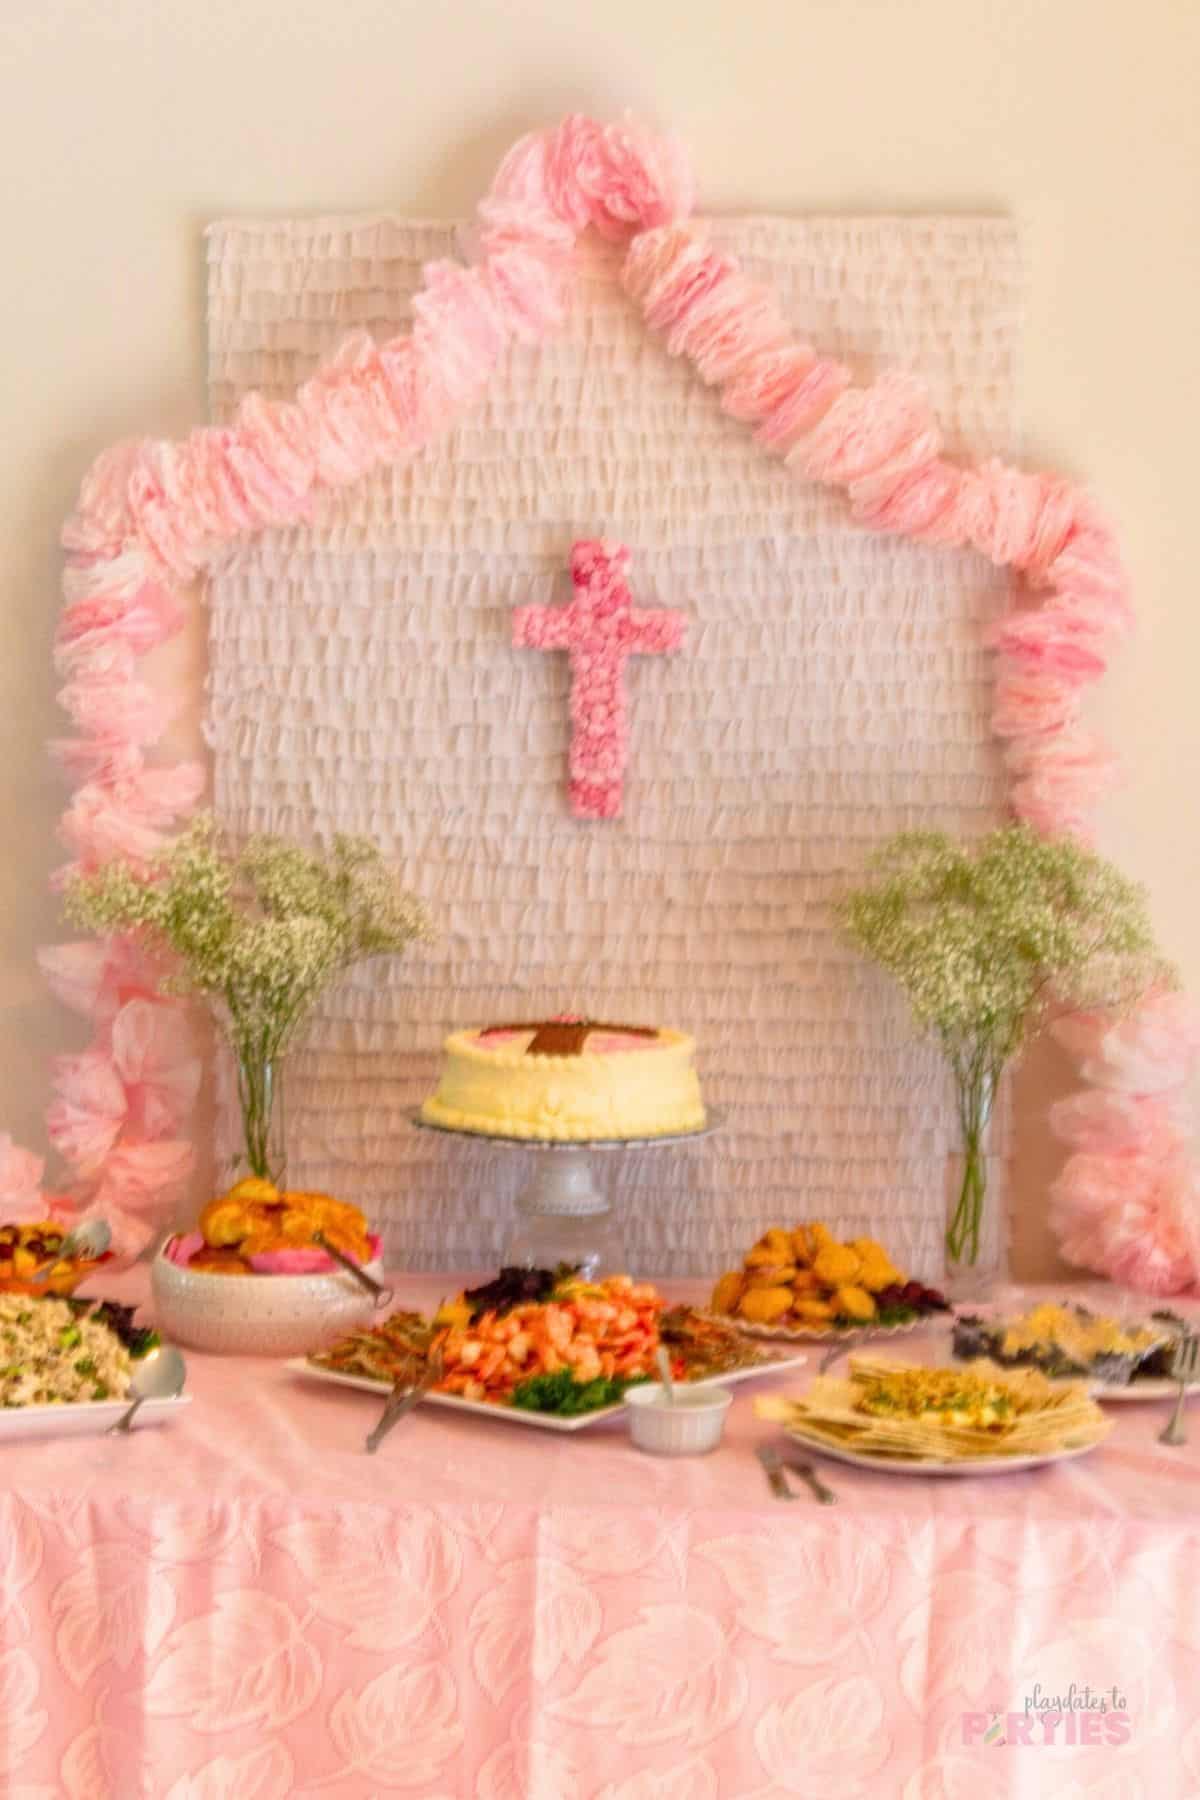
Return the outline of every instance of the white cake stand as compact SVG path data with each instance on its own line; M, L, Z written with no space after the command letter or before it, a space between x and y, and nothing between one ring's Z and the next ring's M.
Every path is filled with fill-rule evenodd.
M419 1112L410 1115L413 1125L463 1143L472 1142L509 1150L536 1153L531 1180L514 1202L523 1222L505 1262L538 1267L539 1254L555 1262L576 1260L573 1252L583 1249L589 1241L599 1247L592 1256L584 1255L584 1274L597 1273L601 1263L612 1263L612 1273L625 1266L612 1228L613 1210L608 1197L594 1180L592 1162L594 1154L664 1149L706 1138L723 1127L724 1115L709 1109L705 1125L696 1131L644 1138L571 1140L540 1140L488 1134L438 1125L423 1118ZM541 1236L547 1247L539 1253L533 1247Z

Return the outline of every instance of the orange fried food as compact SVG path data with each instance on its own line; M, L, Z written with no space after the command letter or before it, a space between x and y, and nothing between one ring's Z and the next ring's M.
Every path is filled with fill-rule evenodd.
M206 1206L200 1214L199 1228L209 1251L236 1251L242 1259L314 1244L316 1233L326 1234L332 1244L362 1262L370 1260L369 1234L364 1214L356 1207L319 1192L281 1191L268 1181L249 1177Z
M242 1257L232 1250L204 1249L197 1252L191 1257L188 1267L193 1271L234 1275L248 1275L253 1272L249 1264Z
M240 1199L227 1195L211 1202L202 1209L198 1220L199 1229L207 1244L215 1248L222 1248L237 1244L243 1239L249 1226L249 1205Z
M742 1297L746 1285L744 1275L739 1271L730 1271L720 1277L714 1287L711 1302L712 1309L720 1314L733 1312Z
M836 1316L863 1322L868 1322L876 1316L876 1305L872 1296L864 1287L851 1284L839 1288L836 1292L833 1303Z
M797 1277L797 1268L793 1265L789 1264L782 1266L775 1265L769 1266L757 1265L745 1272L745 1279L748 1286L752 1288L790 1286Z
M738 1305L738 1312L743 1318L758 1323L771 1323L779 1319L792 1308L793 1297L790 1289L784 1287L751 1289L744 1294Z
M861 1270L861 1260L856 1252L842 1245L830 1244L821 1248L815 1257L812 1266L815 1273L827 1286L835 1288L853 1283Z
M280 1197L278 1188L268 1179L252 1176L242 1179L229 1190L227 1198L240 1200L250 1203L270 1204L278 1201Z

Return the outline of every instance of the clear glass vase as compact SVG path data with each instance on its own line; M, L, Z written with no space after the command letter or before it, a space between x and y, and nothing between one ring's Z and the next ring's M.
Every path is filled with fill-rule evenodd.
M985 1069L956 1077L956 1094L961 1146L947 1158L947 1201L945 1243L945 1290L952 1300L981 1299L1000 1273L994 1225L987 1215L989 1134L997 1087L996 1071Z
M235 1169L283 1187L286 1176L286 1147L283 1058L259 1057L238 1050L235 1054L238 1096L242 1126L240 1149L233 1159Z

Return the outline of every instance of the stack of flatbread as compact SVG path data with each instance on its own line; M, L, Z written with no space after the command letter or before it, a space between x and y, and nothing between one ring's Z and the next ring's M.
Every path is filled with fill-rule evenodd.
M881 1459L948 1462L1000 1457L1051 1456L1097 1444L1111 1428L1111 1422L1089 1396L1087 1382L1054 1382L1036 1369L1005 1369L985 1360L966 1366L932 1367L863 1356L850 1359L848 1378L818 1377L800 1401L766 1398L756 1401L756 1414L783 1424L791 1434L816 1446L826 1445Z

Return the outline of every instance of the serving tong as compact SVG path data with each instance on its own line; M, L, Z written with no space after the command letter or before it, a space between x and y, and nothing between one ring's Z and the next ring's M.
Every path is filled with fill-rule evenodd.
M1200 1336L1188 1329L1177 1341L1171 1365L1170 1378L1178 1382L1179 1388L1172 1416L1167 1426L1159 1435L1159 1442L1172 1447L1183 1446L1187 1441L1183 1420L1183 1409L1190 1388L1194 1383L1200 1361Z
M373 1454L400 1419L415 1408L430 1390L440 1380L443 1373L443 1360L440 1347L436 1347L429 1352L424 1373L415 1381L407 1381L404 1372L399 1376L375 1426L365 1439L365 1451Z
M375 1280L358 1263L339 1248L319 1229L312 1233L313 1241L348 1272L362 1289L371 1294L377 1307L389 1304L394 1298L394 1290Z

